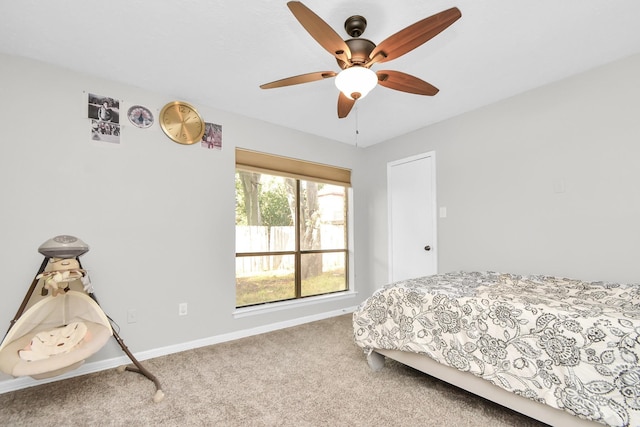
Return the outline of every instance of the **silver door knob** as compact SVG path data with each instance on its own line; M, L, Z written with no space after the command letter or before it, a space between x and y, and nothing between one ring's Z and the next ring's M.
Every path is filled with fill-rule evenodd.
M432 248L428 245L424 247L425 252L426 251L430 251L431 249Z

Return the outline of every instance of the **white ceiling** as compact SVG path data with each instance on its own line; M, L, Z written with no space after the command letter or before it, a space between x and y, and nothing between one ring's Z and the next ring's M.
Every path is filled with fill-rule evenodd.
M165 94L172 99L180 99L225 110L358 146L368 146L640 51L640 0L393 0L303 0L304 4L328 23L341 37L348 38L343 26L345 19L354 14L364 15L369 24L363 36L377 43L420 19L457 5L463 17L435 38L398 59L373 66L373 70L390 69L406 72L429 82L441 90L434 98L408 94L378 86L365 98L359 101L346 119L336 118L337 92L332 79L264 91L259 85L273 80L316 71L340 71L334 58L313 40L288 9L285 0L113 0L21 1L0 0L0 52L32 58Z

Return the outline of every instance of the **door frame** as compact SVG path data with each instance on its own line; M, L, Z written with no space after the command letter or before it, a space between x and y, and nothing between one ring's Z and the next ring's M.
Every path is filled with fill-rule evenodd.
M393 282L393 263L392 250L393 246L392 225L393 218L392 215L392 209L390 185L390 174L391 168L395 166L424 158L430 157L432 162L431 175L431 189L432 215L433 221L432 225L433 239L432 252L435 268L434 274L438 273L438 256L439 250L437 230L438 232L438 216L437 195L436 191L437 187L436 182L436 155L435 151L429 151L393 161L387 162L387 199L388 221L387 225L388 239L388 282Z

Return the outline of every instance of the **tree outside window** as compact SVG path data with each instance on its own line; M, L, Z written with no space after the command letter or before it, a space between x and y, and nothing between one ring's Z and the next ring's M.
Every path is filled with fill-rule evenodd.
M347 290L347 194L345 186L237 169L236 174L236 306L240 307L338 292Z

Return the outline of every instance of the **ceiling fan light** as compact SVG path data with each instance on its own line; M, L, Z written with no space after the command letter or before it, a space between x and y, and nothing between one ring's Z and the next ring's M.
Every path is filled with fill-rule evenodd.
M365 97L376 85L378 81L377 75L370 69L360 66L353 66L342 71L335 77L335 85L344 95L351 99L360 99Z

